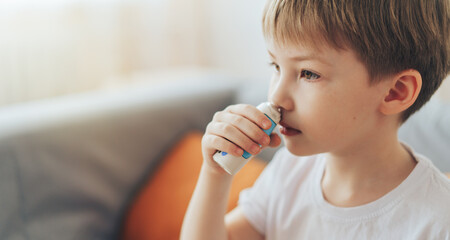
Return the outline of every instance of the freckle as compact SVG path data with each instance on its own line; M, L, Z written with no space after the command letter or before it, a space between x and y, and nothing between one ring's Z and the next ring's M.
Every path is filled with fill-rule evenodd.
M353 120L356 120L356 118L357 117L353 116Z

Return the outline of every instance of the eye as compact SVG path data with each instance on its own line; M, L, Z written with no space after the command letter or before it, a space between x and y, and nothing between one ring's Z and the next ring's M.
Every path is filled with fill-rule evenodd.
M317 74L307 70L302 70L301 72L301 76L299 77L304 78L309 81L313 81L319 79L320 77L321 76Z
M270 62L269 65L274 67L274 69L276 72L280 72L280 66L277 64L273 62Z

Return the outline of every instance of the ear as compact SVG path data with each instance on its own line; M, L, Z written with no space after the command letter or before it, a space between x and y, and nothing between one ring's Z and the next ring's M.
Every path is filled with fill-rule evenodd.
M388 115L397 114L402 112L411 106L416 100L420 92L422 85L422 80L421 75L418 71L413 69L409 69L401 72L397 74L390 78L390 83L387 87L385 92L385 96L380 106L380 110L383 114Z

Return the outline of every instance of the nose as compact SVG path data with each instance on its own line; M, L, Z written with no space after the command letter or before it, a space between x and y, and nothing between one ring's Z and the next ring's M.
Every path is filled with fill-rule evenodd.
M289 111L294 109L294 103L291 94L292 88L293 87L289 86L289 82L285 77L281 76L280 75L278 80L276 76L274 76L272 80L271 85L269 91L269 101L273 103L275 105L283 110Z

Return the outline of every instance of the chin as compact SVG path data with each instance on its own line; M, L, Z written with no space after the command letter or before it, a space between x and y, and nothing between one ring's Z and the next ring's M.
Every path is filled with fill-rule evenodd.
M284 142L287 149L290 153L296 156L308 156L320 153L322 152L314 150L314 148L306 146L298 146L301 144L295 144L290 141L286 141L286 139Z

